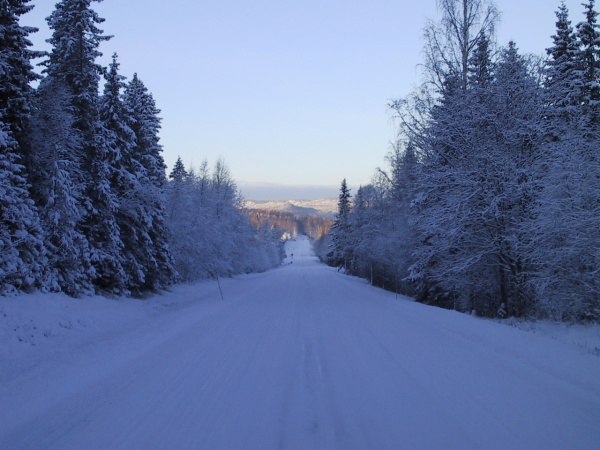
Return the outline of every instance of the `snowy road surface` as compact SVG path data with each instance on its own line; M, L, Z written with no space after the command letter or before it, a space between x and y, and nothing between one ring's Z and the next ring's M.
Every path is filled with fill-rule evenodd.
M97 342L85 342L37 363L22 373L0 369L0 449L423 449L600 449L600 357L549 339L492 322L410 302L317 263L304 238L288 244L288 254L294 253L293 262L274 271L221 281L225 300L209 299L199 288L196 301L181 309L135 323L120 335Z

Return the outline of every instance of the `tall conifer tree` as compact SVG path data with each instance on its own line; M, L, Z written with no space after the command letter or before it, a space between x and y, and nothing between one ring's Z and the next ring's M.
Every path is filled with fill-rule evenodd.
M133 155L136 144L136 137L130 125L133 121L131 114L122 99L122 93L126 86L125 79L119 72L119 64L115 53L105 77L106 81L100 107L100 118L106 138L105 143L110 158L107 162L110 166L110 181L111 187L118 200L116 212L116 219L123 245L122 264L127 276L126 286L131 292L139 292L145 284L144 261L140 261L139 254L143 252L140 248L139 236L143 231L144 226L140 214L140 208L143 203L143 192L141 186L145 171Z
M600 178L600 162L598 155L600 140L599 61L600 38L594 1L590 0L585 6L585 21L578 23L575 34L571 31L566 8L562 4L557 13L557 28L553 46L548 51L551 57L548 68L546 127L548 134L546 173L541 192L532 241L531 257L536 269L534 283L537 289L537 298L544 312L558 319L579 320L600 318L600 255L597 250L597 244L600 240L600 190L597 183Z
M165 187L166 182L165 165L162 156L162 147L159 142L160 119L158 115L160 111L156 106L154 99L138 76L134 74L133 78L127 85L123 96L123 100L131 121L130 126L135 136L135 145L131 153L132 162L136 163L140 171L139 178L141 193L138 206L139 216L139 223L145 227L139 230L138 238L145 254L139 256L139 261L143 261L145 276L144 289L157 289L170 283L177 277L169 250L167 230L165 223Z
M576 36L570 22L568 9L562 2L556 14L557 19L556 24L556 33L552 37L554 45L546 50L550 58L547 64L546 75L546 92L547 102L555 108L554 114L557 112L556 108L565 108L568 113L568 107L576 106L580 101L578 93L580 89L578 85L576 74L577 65L576 60L579 48ZM567 118L563 114L563 119ZM559 130L558 135L562 134Z
M344 267L346 270L351 262L351 228L349 214L350 216L351 205L350 200L352 196L347 185L346 179L343 179L341 184L338 202L338 209L331 232L332 234L332 244L330 253L328 255L329 262L338 267Z
M111 38L96 26L104 21L91 7L91 2L100 0L61 0L47 20L53 34L48 41L53 46L49 59L45 62L47 78L40 90L41 95L53 95L53 91L62 90L73 121L71 127L75 138L70 141L78 142L69 158L71 163L65 166L74 171L69 178L83 194L79 200L82 211L81 219L76 225L88 241L91 253L89 257L95 270L94 284L98 290L117 294L125 292L124 286L126 278L122 265L122 254L123 246L115 216L118 206L118 199L112 189L110 181L113 176L110 161L114 161L116 156L109 153L115 149L107 146L106 136L99 119L99 82L104 70L95 60L101 55L99 48L101 43Z
M30 60L39 54L28 49L32 45L27 36L38 29L19 25L19 18L34 7L27 4L30 0L0 0L0 209L0 294L18 289L39 288L51 288L48 278L46 254L38 213L29 194L23 163L26 143L25 136L31 109L30 105L32 90L29 83L39 77L33 72Z
M582 73L582 100L585 105L598 106L600 103L600 26L597 21L598 13L594 9L595 0L589 0L588 4L584 4L586 20L581 22L577 25L577 35L580 45L580 51L578 56L579 68Z

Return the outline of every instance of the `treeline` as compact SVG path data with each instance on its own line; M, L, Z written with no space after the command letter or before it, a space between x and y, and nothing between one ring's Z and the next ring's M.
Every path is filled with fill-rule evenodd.
M167 218L171 239L171 250L175 260L175 267L182 278L188 282L208 277L229 276L234 274L263 271L280 264L283 257L283 243L281 235L268 226L255 228L248 219L242 208L243 201L239 195L237 187L223 161L218 160L212 172L205 160L198 169L187 170L179 158L169 176L171 180L167 190Z
M295 238L299 235L305 235L314 240L320 239L330 231L334 221L313 215L303 215L299 216L290 212L259 209L248 209L246 213L251 222L257 229L261 229L265 227L278 231L279 234L288 238Z
M572 27L566 5L559 5L555 32L546 60L520 54L514 41L496 51L493 34L499 15L493 3L483 0L441 0L442 22L428 24L425 30L425 81L416 92L391 104L400 124L398 141L388 156L388 169L378 170L371 185L359 188L351 205L346 182L342 183L338 214L328 241L327 261L376 283L414 296L421 302L492 317L547 317L558 320L596 321L600 320L600 32L593 0L584 5L584 19Z
M61 291L73 295L97 292L112 295L134 295L162 288L178 280L221 275L267 267L270 256L256 266L238 255L239 250L249 252L250 244L240 248L227 240L227 235L237 244L241 235L248 241L250 225L236 209L235 188L220 162L209 180L203 172L167 183L159 136L160 124L159 111L151 94L136 74L129 82L120 74L116 54L108 69L97 63L100 44L109 39L98 27L105 20L89 7L94 0L61 0L47 20L53 36L48 40L53 49L47 54L31 50L28 35L38 30L19 24L20 17L32 9L28 0L2 1L0 19L0 294L30 290ZM34 72L31 60L45 56L43 75ZM253 236L254 248L262 248L262 236ZM198 238L206 248L202 250L189 241ZM194 191L199 183L209 186L202 193ZM227 250L214 250L228 243ZM267 246L278 245L277 241L269 241Z

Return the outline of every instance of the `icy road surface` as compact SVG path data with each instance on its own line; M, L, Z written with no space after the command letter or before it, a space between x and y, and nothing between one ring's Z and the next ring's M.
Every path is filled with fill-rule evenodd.
M344 275L315 261L305 238L287 244L288 260L279 270L221 281L224 300L213 290L210 302L200 283L194 301L177 311L165 312L131 324L131 330L99 342L87 342L33 364L21 373L3 369L0 387L0 449L375 449L600 449L600 357L546 338L484 320L415 303L367 285L364 281Z

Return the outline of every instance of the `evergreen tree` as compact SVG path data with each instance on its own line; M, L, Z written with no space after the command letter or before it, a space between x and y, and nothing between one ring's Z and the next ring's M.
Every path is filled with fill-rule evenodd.
M43 235L37 211L33 202L30 198L23 162L26 147L25 134L31 110L30 102L32 90L29 83L38 78L32 69L30 60L39 54L28 49L32 45L27 36L38 29L19 25L20 16L31 10L34 6L27 6L28 0L0 0L0 210L0 294L20 289L43 288L50 288L47 270L46 250L43 244Z
M492 59L489 39L484 33L480 38L474 51L469 61L468 74L468 84L471 89L477 88L485 90L490 86L493 80Z
M330 264L337 267L343 267L347 270L351 261L351 229L349 217L351 206L350 200L351 196L349 188L347 186L346 179L342 180L338 202L338 209L331 232L332 238L332 242L331 249L327 256Z
M0 295L20 290L26 290L35 288L46 289L52 288L48 278L46 250L43 241L43 235L36 209L33 202L30 198L26 183L22 174L22 166L16 163L15 156L18 145L7 130L6 126L0 120Z
M135 135L135 144L131 153L131 158L140 170L138 178L142 195L138 199L138 223L144 226L137 231L138 247L143 253L138 255L138 261L143 261L145 283L143 289L156 289L166 286L176 279L176 275L169 249L168 240L168 233L165 223L166 206L164 189L166 184L165 165L162 156L162 148L159 142L160 119L158 115L161 111L157 108L153 98L142 81L134 74L133 78L126 86L123 96L123 101L130 118L129 125Z
M579 94L580 88L576 75L577 64L576 61L579 48L576 36L569 20L568 9L562 2L556 14L557 18L556 25L556 34L552 36L554 45L546 50L550 58L547 64L546 77L546 95L548 104L552 105L555 109L554 114L558 113L557 108L563 108L574 107L580 103ZM567 118L562 114L563 119ZM560 130L557 135L561 135Z
M22 146L31 106L30 104L32 91L30 83L40 78L33 70L30 60L41 55L41 53L28 49L32 45L27 36L39 30L36 28L19 25L19 17L32 10L34 6L26 5L31 0L0 0L0 47L2 51L0 55L0 102L0 110L2 114L2 120L13 138Z
M168 177L176 183L180 183L184 181L188 175L184 165L180 157L178 156L177 160L169 176Z
M31 171L32 194L39 207L40 214L45 232L46 244L50 254L49 265L56 274L59 288L70 295L77 295L93 292L92 280L97 275L91 260L92 252L87 239L83 234L81 225L85 211L82 200L84 196L84 176L80 166L81 162L73 156L81 149L81 135L73 130L72 125L74 121L69 105L70 97L63 83L59 80L47 78L41 82L36 98L29 139L33 150L29 158L29 165L36 170Z
M167 197L168 196L166 218L167 220L172 219L175 213L180 207L184 199L186 192L187 182L190 175L189 175L181 158L179 156L169 176L171 182L169 183Z
M145 232L145 224L140 216L140 205L143 201L144 192L141 181L145 175L145 170L135 157L136 136L129 124L133 122L132 114L126 107L121 97L122 91L126 86L125 77L119 74L119 64L115 53L105 77L106 81L100 104L100 118L104 133L108 159L106 163L110 168L110 185L118 200L115 215L121 240L123 244L122 257L122 264L127 276L125 280L128 291L138 292L145 287L145 260L139 256L144 253L140 248L140 240L139 236Z
M586 20L577 24L577 35L580 45L580 51L578 56L579 68L582 72L581 76L582 80L582 102L587 105L597 106L600 101L600 26L597 22L598 13L594 9L595 0L589 0L588 4L584 4Z
M162 147L159 142L159 138L160 124L161 120L159 116L160 112L156 105L152 95L148 90L137 74L134 74L132 80L127 84L124 95L124 100L125 104L132 116L132 123L129 124L134 132L136 139L135 155L138 160L146 170L149 182L154 186L160 189L163 188L166 181L165 172L165 166L162 154Z
M48 60L44 63L48 76L64 81L71 91L73 106L75 110L76 120L75 124L77 128L92 135L95 131L96 113L99 81L104 71L101 65L95 62L102 54L98 49L102 41L110 40L111 36L105 36L102 31L95 25L103 23L104 19L91 9L91 2L99 2L103 0L63 0L56 4L56 8L47 19L50 28L53 32L52 36L48 41L53 47Z
M121 193L126 188L121 184L125 181L119 177L129 177L133 175L122 172L128 168L126 163L133 163L127 160L127 156L131 154L136 144L136 137L129 125L132 121L131 114L126 108L121 98L122 91L126 86L125 77L119 74L119 64L115 53L105 76L106 80L103 95L100 101L100 114L101 124L105 131L105 145L110 148L111 165L115 167L111 176L118 177L111 181ZM133 173L138 172L134 168Z
M566 9L563 4L558 13L557 33L554 37L554 45L549 51L550 57L547 90L549 101L547 106L545 127L548 132L547 156L545 176L540 185L540 200L536 209L537 219L533 230L530 256L535 268L533 283L537 290L537 298L544 314L560 320L597 320L600 316L600 282L597 275L600 268L600 256L597 251L597 243L600 239L600 192L597 181L600 177L600 162L598 158L598 147L600 143L600 104L597 99L598 73L598 47L600 43L596 21L597 13L593 10L594 2L590 1L585 7L586 20L578 24L575 35L564 32L568 25Z
M84 212L79 226L89 243L92 253L89 258L96 269L94 283L99 290L115 294L126 293L126 276L122 264L123 245L115 216L119 206L118 199L111 186L113 168L110 163L119 157L110 153L116 149L107 146L106 137L99 118L99 82L104 70L95 60L102 54L98 50L100 43L111 38L96 26L104 21L91 7L91 2L100 0L62 0L47 20L53 34L48 41L53 46L49 59L45 62L47 78L63 86L69 99L67 107L73 111L73 132L79 134L79 146L72 155L73 167L78 166L84 178L75 182L82 182L84 186L81 202Z

